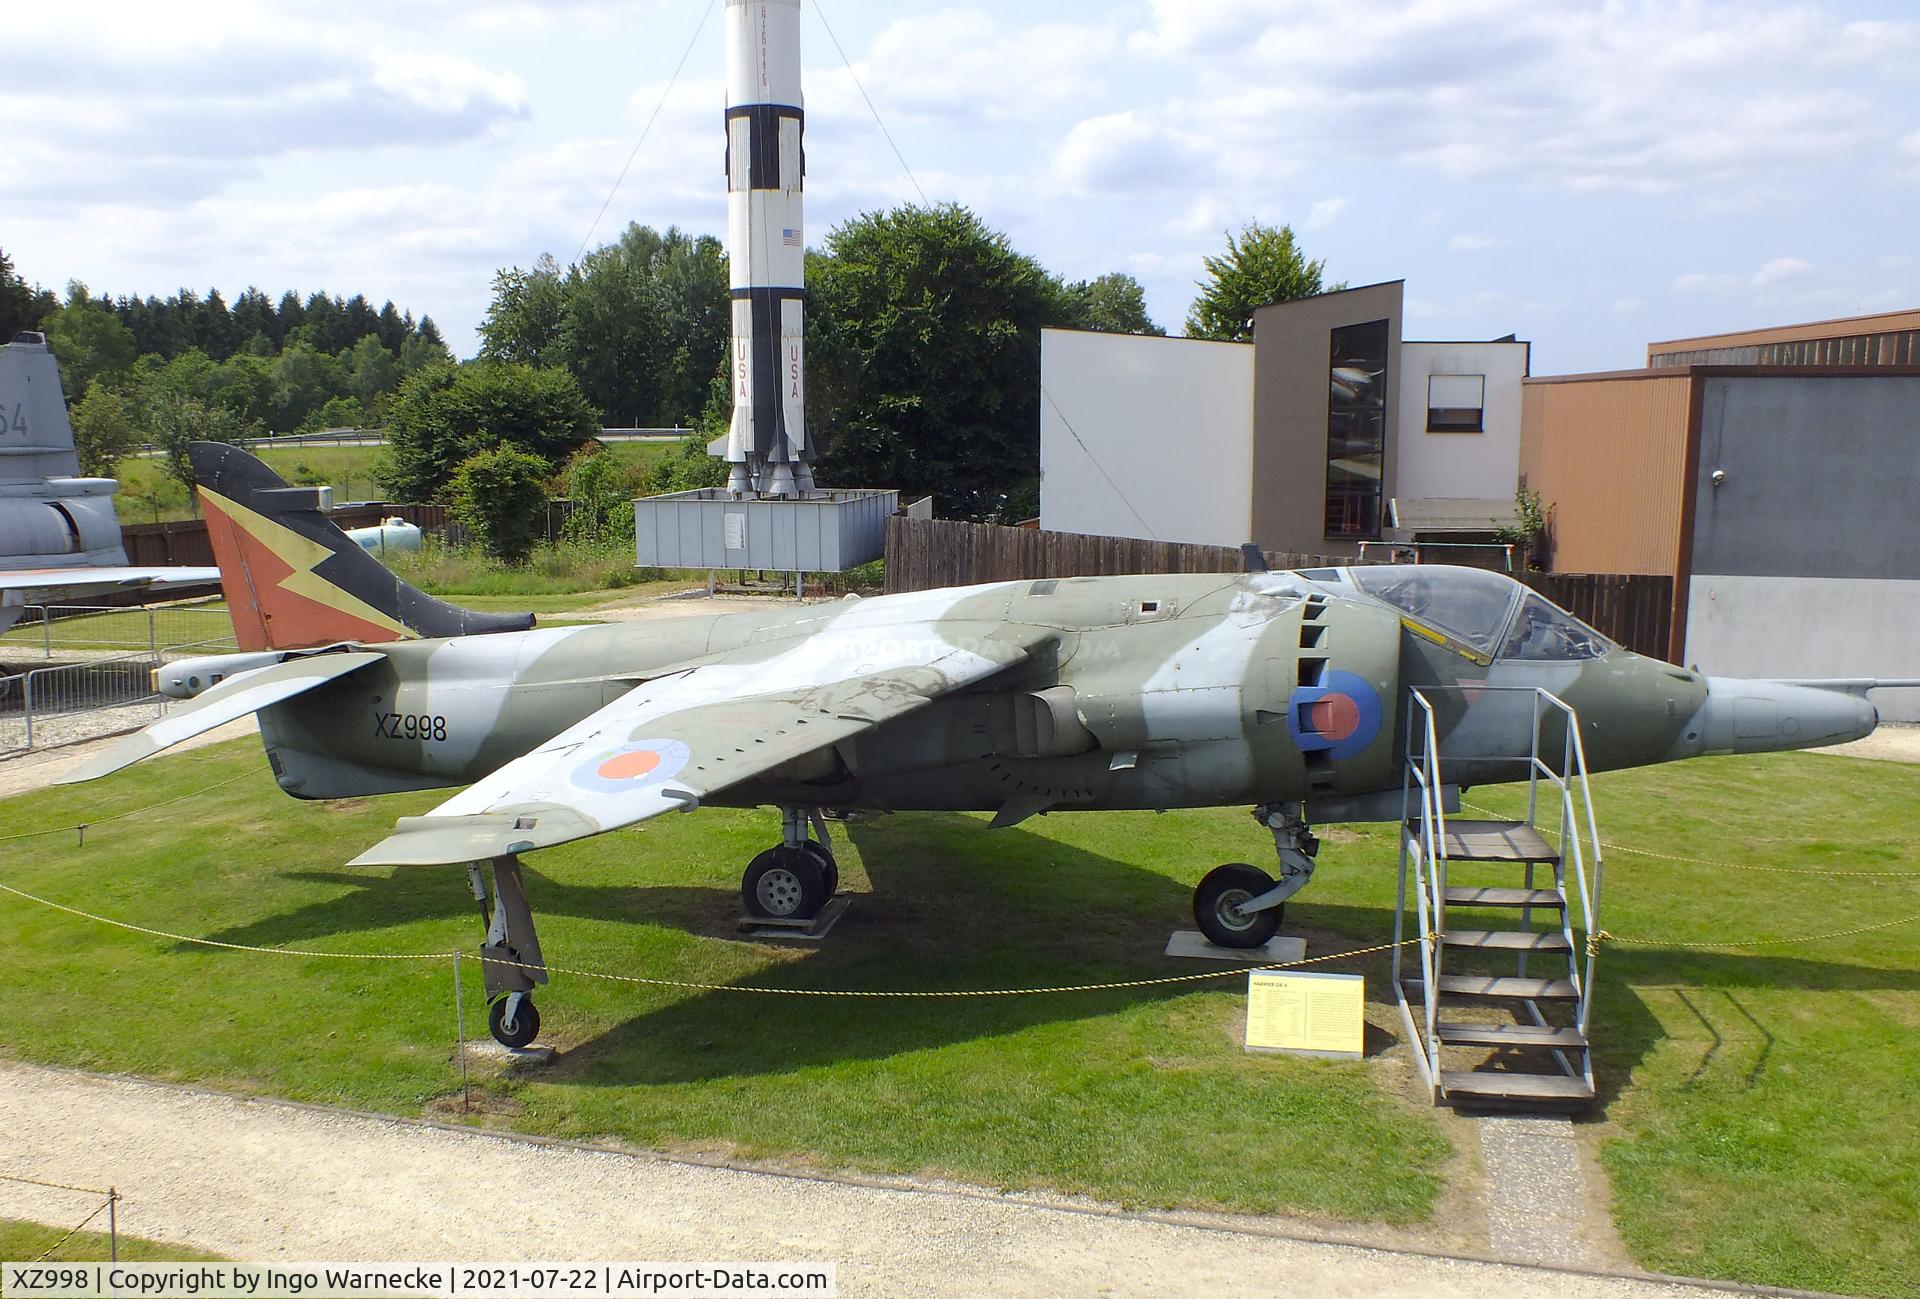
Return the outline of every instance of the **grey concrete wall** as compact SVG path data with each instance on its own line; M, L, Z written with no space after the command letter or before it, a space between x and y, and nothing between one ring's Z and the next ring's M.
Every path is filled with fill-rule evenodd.
M1329 390L1329 335L1334 328L1384 319L1388 321L1387 443L1384 458L1383 502L1394 493L1394 428L1400 401L1402 282L1394 281L1264 307L1255 312L1255 336L1251 521L1254 539L1267 549L1350 556L1359 554L1353 541L1331 541L1324 536Z
M1920 679L1920 580L1697 575L1690 584L1685 662L1715 676L1798 678L1870 677ZM1871 696L1884 719L1920 723L1920 689L1880 690Z
M1696 490L1692 572L1697 574L1827 578L1920 579L1920 377L1715 377L1704 378L1698 485ZM1715 470L1725 473L1721 484L1712 482Z

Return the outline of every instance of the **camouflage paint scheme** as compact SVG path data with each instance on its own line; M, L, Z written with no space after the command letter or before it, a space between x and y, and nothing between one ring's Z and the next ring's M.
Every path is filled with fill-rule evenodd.
M100 775L253 710L278 784L295 797L320 799L470 785L356 859L356 865L478 862L549 846L706 803L836 809L988 811L1003 825L1046 811L1301 804L1300 820L1397 819L1411 690L1431 701L1448 781L1461 786L1523 778L1534 735L1535 688L1550 690L1578 711L1589 769L1606 771L1698 755L1828 745L1870 733L1878 716L1863 694L1780 683L1715 680L1626 651L1503 575L1441 566L1387 566L1266 573L1115 576L1022 581L628 624L518 630L528 620L459 610L407 587L324 519L309 489L291 489L244 451L196 445L209 513L219 512L227 593L263 650L172 665L161 688L193 701L70 776ZM445 626L491 630L425 639L385 639ZM1541 744L1556 752L1562 740L1549 716Z

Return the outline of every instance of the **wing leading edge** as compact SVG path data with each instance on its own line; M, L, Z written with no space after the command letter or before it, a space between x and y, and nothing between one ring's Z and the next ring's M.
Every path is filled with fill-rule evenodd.
M692 810L702 799L880 724L1024 661L1031 643L979 635L957 645L949 627L936 637L924 628L908 635L824 631L784 654L758 664L717 664L644 683L525 756L514 760L426 815L399 820L394 834L349 863L356 866L454 864L547 847L630 825L673 810Z

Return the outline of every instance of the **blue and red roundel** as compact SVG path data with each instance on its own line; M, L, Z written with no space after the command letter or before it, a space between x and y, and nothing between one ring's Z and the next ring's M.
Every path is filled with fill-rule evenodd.
M584 790L613 794L635 791L663 783L684 768L691 759L691 751L685 743L670 739L650 739L631 742L612 749L598 750L574 768L569 778L573 785Z
M1298 687L1291 693L1287 711L1288 729L1302 752L1324 751L1337 760L1353 757L1363 752L1379 734L1383 711L1377 694L1365 680L1350 672L1334 670L1327 673L1323 685Z

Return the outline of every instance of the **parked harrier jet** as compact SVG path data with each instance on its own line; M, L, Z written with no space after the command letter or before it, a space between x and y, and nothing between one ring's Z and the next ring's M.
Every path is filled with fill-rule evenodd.
M520 878L517 856L706 804L779 807L782 839L747 864L740 891L750 913L805 917L831 896L836 874L824 809L989 811L1002 827L1048 811L1251 805L1277 844L1281 878L1239 864L1215 869L1195 890L1195 917L1214 942L1253 947L1274 934L1283 904L1311 875L1317 846L1308 823L1399 818L1407 690L1434 698L1450 779L1461 786L1523 777L1533 723L1526 696L1501 688L1546 686L1577 709L1591 768L1616 769L1705 754L1810 747L1865 736L1878 720L1864 693L1711 678L1629 652L1507 577L1479 570L1406 566L1021 581L648 622L555 628L451 609L400 583L255 459L232 447L197 445L192 453L237 621L257 651L172 664L162 686L189 703L71 776L93 779L234 718L257 712L269 763L288 794L318 799L467 785L356 857L353 865L466 865L484 908L483 863L493 864L494 892L486 948L494 1033L509 1044L531 1041L538 1024L528 993L546 978Z

